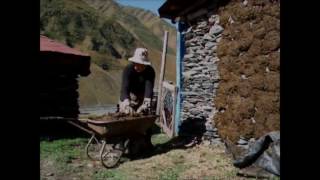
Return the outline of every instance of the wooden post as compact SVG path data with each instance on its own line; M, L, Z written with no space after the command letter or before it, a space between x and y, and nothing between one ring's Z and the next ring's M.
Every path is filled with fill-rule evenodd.
M162 93L162 84L164 77L165 70L166 56L167 45L168 37L168 31L165 31L163 43L163 49L161 63L161 69L159 79L158 92L157 105L156 114L159 115L160 115L160 104Z

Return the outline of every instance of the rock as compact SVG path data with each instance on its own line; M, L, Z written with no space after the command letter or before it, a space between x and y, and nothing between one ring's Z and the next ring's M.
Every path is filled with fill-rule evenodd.
M210 133L210 131L206 131L203 135L205 136L214 137L215 133L211 131Z
M185 39L188 40L193 38L193 34L191 33L186 33L185 35Z
M201 82L205 79L205 75L201 74L197 74L199 75L195 75L194 78L196 81L197 82ZM202 67L201 66L201 68L202 68Z
M249 142L243 139L238 139L240 140L236 143L239 145L247 145L248 143Z
M266 72L269 73L270 71L268 67L266 67Z
M213 71L216 71L217 69L217 68L216 64L209 64L205 65L207 66L209 71L211 75L213 75Z
M88 163L87 166L89 168L93 168L93 164L92 163Z
M248 2L247 0L244 0L243 3L244 6L247 6Z
M251 116L251 120L254 125L256 122L253 116L252 118Z
M197 67L199 65L195 63L188 63L184 66L192 68L193 67Z
M206 89L212 89L213 87L213 85L211 84L203 84L202 87Z
M194 46L192 47L188 47L192 50L195 51L202 48L200 47L202 46Z
M217 46L214 46L211 48L212 52L216 52L217 50Z
M47 176L54 176L54 173L52 172L50 172L45 175Z
M219 135L215 133L213 136L215 138L219 138Z
M231 25L232 23L233 25L234 21L230 15L228 21Z
M194 57L194 54L186 54L185 53L184 58L190 58Z
M191 98L187 100L191 103L196 103L200 101L197 99Z
M187 47L191 47L197 45L195 43L191 42L186 42L185 45Z
M216 24L210 28L209 34L211 34L216 35L221 33L224 29L225 28L223 28L219 25Z
M222 39L222 37L220 37L216 39L216 42L220 42Z
M207 26L207 22L205 21L202 22L201 21L197 27L198 28L202 28Z
M249 79L245 76L247 75L242 74L241 77L241 79L245 79L243 80Z
M215 41L217 39L213 37L209 34L205 34L203 37L204 40L213 41Z
M206 33L204 32L201 30L202 31L196 32L196 34L199 38L200 37L204 35Z
M206 43L205 46L208 50L209 49L217 45L217 43L211 42L210 41Z
M200 67L196 67L191 70L195 71L202 71L203 67L201 65Z
M205 110L212 110L212 107L208 106L203 106L202 109Z
M185 44L197 44L198 40L199 42L199 37L195 36L197 37L194 37L186 41Z
M211 140L211 144L216 145L217 144L221 144L222 143L221 138L216 138Z
M208 20L208 22L213 24L214 23L218 20L219 16L217 15L212 15Z
M191 77L197 73L196 71L186 71L188 72L184 72L182 73L185 80L187 80L191 78Z
M210 145L210 141L208 140L204 140L203 143L204 146L209 146Z
M186 33L188 33L192 31L192 26L191 26L187 29Z
M208 62L210 61L211 58L212 60L212 56L208 55L207 55L204 60Z
M202 30L198 28L197 28L193 30L194 33L201 32L202 32Z
M194 54L194 53L193 49L189 48L186 48L186 54Z
M220 61L218 60L220 59L216 57L212 57L211 60L213 63Z
M200 54L204 54L204 50L197 50L196 53Z
M194 96L198 96L199 94L195 92L187 92L183 91L182 93L181 91L181 95L186 96L190 96L190 97Z
M249 150L249 145L247 144L245 145L236 145L239 147L247 150L248 148Z
M220 22L220 17L218 15L215 21L215 24L219 24Z

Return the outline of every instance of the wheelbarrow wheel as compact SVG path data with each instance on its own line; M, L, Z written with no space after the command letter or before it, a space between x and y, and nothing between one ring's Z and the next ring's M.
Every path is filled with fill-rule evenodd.
M92 160L99 160L99 152L101 148L101 144L96 138L93 134L92 136L88 142L86 146L86 153L89 159L90 158Z
M105 152L106 143L104 140L103 145L102 149L101 147L100 158L101 162L104 167L108 168L112 168L116 166L119 162L122 156L123 152L123 150L117 149L110 149L106 151Z

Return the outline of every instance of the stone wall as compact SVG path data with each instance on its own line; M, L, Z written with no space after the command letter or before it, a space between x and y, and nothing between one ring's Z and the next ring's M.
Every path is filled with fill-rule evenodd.
M219 6L215 14L202 19L198 18L196 23L184 32L186 51L183 61L183 71L182 104L181 117L182 123L180 128L181 134L192 135L200 135L212 142L220 141L219 135L223 140L246 147L249 141L253 141L269 132L280 129L280 59L280 1L270 1L266 0L248 1L231 0Z
M219 74L217 66L218 59L216 51L218 42L221 40L221 33L223 32L223 28L219 24L219 15L212 15L207 18L199 19L197 23L189 28L184 32L185 38L185 54L183 60L182 75L183 73L182 82L183 80L182 93L181 119L182 123L180 129L180 134L192 135L190 134L199 135L203 134L204 139L212 140L210 142L219 142L220 140L217 131L212 120L216 112L213 102L219 83Z

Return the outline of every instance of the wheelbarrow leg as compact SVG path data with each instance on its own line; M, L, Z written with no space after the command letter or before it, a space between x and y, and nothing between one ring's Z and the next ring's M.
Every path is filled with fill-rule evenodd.
M116 166L120 160L122 156L124 150L120 149L114 149L112 146L112 149L106 151L106 142L104 139L100 152L100 159L103 166L107 168L111 168Z
M92 160L96 160L98 159L96 156L96 158L92 155L90 155L90 152L92 152L88 149L92 146L94 148L93 153L96 153L96 150L93 144L93 142L95 142L99 145L97 146L101 146L101 144L95 136L94 134L93 134L87 144L85 149L86 151L87 156Z

